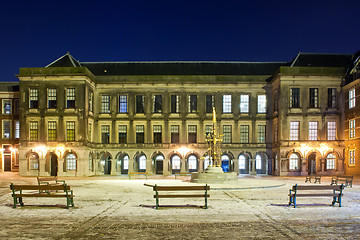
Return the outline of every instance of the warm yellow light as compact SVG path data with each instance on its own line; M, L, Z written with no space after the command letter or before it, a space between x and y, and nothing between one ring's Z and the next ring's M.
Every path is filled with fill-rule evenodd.
M330 148L325 145L324 145L320 147L319 151L323 154L324 154L328 151L329 151Z
M184 156L189 150L189 149L185 147L181 147L178 151Z

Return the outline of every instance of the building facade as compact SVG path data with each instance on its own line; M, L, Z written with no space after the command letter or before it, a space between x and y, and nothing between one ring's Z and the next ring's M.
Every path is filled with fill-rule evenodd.
M54 175L63 176L118 175L130 172L144 172L164 175L204 171L209 163L207 155L206 134L210 132L212 124L212 108L216 109L218 128L222 135L222 170L246 174L301 175L313 174L336 175L345 173L344 103L342 85L345 71L351 59L352 55L300 54L291 62L250 63L246 62L107 62L95 63L79 62L68 53L44 68L21 68L18 75L20 90L20 145L19 150L20 174L30 176L39 175L43 176Z

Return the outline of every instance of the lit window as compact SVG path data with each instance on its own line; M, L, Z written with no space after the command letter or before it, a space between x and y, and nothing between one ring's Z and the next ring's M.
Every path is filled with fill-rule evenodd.
M327 122L327 140L336 140L336 122Z
M180 100L179 102L180 96L178 95L171 95L171 107L170 112L173 113L179 113L179 112Z
M124 156L123 163L123 168L124 170L128 170L129 166L129 156L125 155L127 156Z
M139 158L139 170L146 170L146 157L145 155L141 155Z
M349 150L349 165L351 166L355 165L355 150Z
M127 126L125 125L119 125L119 143L125 144L126 142L127 144Z
M179 125L171 125L171 143L179 143Z
M30 133L30 137L29 140L32 141L37 141L38 139L38 122L32 121L29 124Z
M331 153L327 155L326 165L326 169L335 169L335 158L334 154L331 154Z
M290 88L290 108L299 108L300 106L300 88Z
M318 88L310 88L309 91L309 100L310 108L317 108L319 107L318 100Z
M188 98L188 112L191 113L196 113L197 111L197 95L189 95Z
M9 114L13 113L10 111L12 110L11 103L11 99L3 99L2 102L2 107L3 105L2 112L4 114Z
M33 109L37 109L38 107L38 89L30 89L29 96L29 108Z
M153 128L153 142L156 143L162 143L162 126L160 125L154 125Z
M258 143L265 143L265 142L266 126L264 125L258 125Z
M256 155L256 159L255 162L256 168L257 170L261 170L262 168L262 157L260 155Z
M30 170L39 170L39 158L37 154L34 153L30 155L29 160Z
M137 125L136 128L136 143L144 143L144 126L142 125Z
M289 169L292 170L297 170L299 166L299 157L298 155L293 153L293 154L290 155L289 162Z
M231 113L231 95L223 95L223 113Z
M240 113L249 113L249 95L240 95Z
M319 139L317 137L318 131L318 122L309 122L309 140L315 141Z
M240 155L239 158L239 169L241 170L245 170L246 162L246 157L244 155Z
M161 113L162 111L162 95L154 95L153 98L153 112L156 113Z
M349 138L355 138L355 119L351 120L349 122Z
M67 121L66 124L66 141L75 141L75 122L73 121Z
M127 113L127 95L119 95L119 113Z
M232 141L232 126L230 125L224 125L223 128L223 143L231 143Z
M48 124L48 141L56 141L57 139L57 134L56 121L49 121Z
M20 123L17 119L15 122L15 138L20 138Z
M207 169L209 167L207 166L212 166L212 161L211 161L209 156L206 156L204 160L204 169Z
M76 158L74 154L68 154L66 158L66 169L70 171L72 170L76 170Z
M290 122L290 140L296 141L299 140L299 122L295 121L296 122Z
M53 109L57 107L57 94L56 89L48 89L48 107L49 109Z
M102 125L101 128L101 143L106 144L110 143L109 142L110 136L110 126L108 125Z
M188 159L188 163L189 171L196 171L197 169L197 159L195 155L190 155Z
M266 95L258 95L258 113L266 113Z
M102 95L101 98L101 113L110 113L110 96L108 95Z
M195 125L189 125L188 128L188 143L196 143L197 141L197 126Z
M349 91L349 109L354 108L356 103L355 98L355 88L351 89Z
M249 143L249 125L241 125L240 128L240 143Z
M181 159L180 158L178 155L174 155L171 159L172 170L180 170Z
M66 108L75 108L75 88L67 88L66 91Z

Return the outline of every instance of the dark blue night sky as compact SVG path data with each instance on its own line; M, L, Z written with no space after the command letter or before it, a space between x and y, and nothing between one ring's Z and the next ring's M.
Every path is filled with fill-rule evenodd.
M121 61L204 60L233 61L290 61L300 52L343 53L351 54L360 49L360 27L359 23L360 1L248 1L206 0L158 1L154 0L142 1L89 1L9 1L2 3L0 10L1 44L0 81L18 81L14 75L18 73L20 67L43 67L69 51L80 62Z

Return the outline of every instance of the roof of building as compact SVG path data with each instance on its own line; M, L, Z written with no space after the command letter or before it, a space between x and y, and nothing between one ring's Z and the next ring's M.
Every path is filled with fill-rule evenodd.
M295 59L290 62L290 66L293 67L343 67L345 68L350 64L352 56L351 54L340 54L308 53L303 53L299 52Z
M1 82L0 87L0 92L19 92L19 82Z
M51 63L46 66L47 67L81 67L81 64L73 57L72 56L68 51L67 53Z

